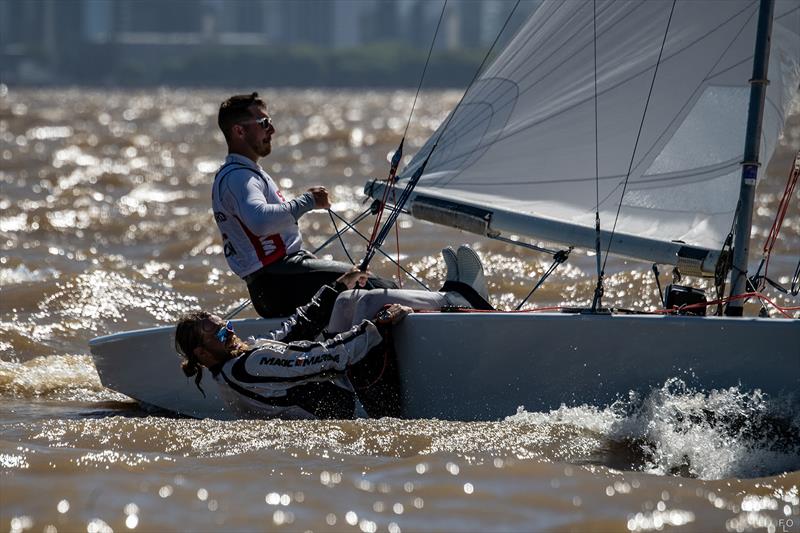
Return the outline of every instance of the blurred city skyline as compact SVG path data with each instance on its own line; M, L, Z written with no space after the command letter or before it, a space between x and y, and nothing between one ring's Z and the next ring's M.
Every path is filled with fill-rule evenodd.
M119 85L144 85L156 83L218 85L225 66L243 69L267 67L283 75L273 83L303 83L306 79L324 83L365 85L373 78L378 86L394 80L404 85L405 73L413 73L429 48L440 14L443 19L434 47L440 67L455 69L451 76L441 77L459 82L493 42L515 4L514 0L449 0L442 16L443 0L0 0L0 78L6 83L37 85L65 83ZM535 0L522 0L504 34L506 40L539 3ZM401 58L397 77L381 63Z

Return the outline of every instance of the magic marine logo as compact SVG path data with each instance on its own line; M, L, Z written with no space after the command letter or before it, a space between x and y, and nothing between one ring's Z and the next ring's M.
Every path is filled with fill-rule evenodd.
M777 530L784 533L788 533L793 530L796 530L795 526L799 524L792 518L780 518L777 523Z
M333 362L338 363L340 359L340 354L321 354L320 355L310 356L303 356L292 359L285 359L273 357L262 357L259 362L259 365L270 366L293 367L303 367L320 364L326 362Z

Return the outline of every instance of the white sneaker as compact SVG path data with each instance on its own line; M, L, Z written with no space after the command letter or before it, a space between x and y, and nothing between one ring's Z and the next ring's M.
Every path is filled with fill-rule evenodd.
M458 274L460 282L470 285L482 298L488 302L489 297L487 284L485 279L484 270L480 259L476 252L466 245L460 245L457 251Z
M456 253L453 248L448 246L448 247L442 249L441 254L444 260L446 267L446 281L459 281L459 273Z

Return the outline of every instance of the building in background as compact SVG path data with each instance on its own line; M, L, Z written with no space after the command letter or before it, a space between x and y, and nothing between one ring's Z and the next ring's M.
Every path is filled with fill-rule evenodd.
M440 0L0 0L0 81L24 83L74 82L88 76L102 77L102 64L107 63L109 67L132 58L141 62L192 57L200 47L248 49L252 48L306 46L334 50L343 50L381 43L391 43L424 49L428 48L442 9ZM481 49L492 42L514 4L514 0L450 0L445 11L435 50ZM517 25L535 8L535 0L523 0L518 8Z

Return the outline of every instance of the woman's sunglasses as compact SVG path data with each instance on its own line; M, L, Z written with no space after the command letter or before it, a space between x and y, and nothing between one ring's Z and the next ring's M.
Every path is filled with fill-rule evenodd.
M234 332L233 329L233 324L229 319L224 326L217 328L217 325L211 319L205 319L200 325L204 332L209 333L214 333L214 338L223 343L228 340L228 335Z
M227 340L230 334L234 334L234 329L231 321L227 321L225 325L220 328L215 335L218 341L224 344Z

